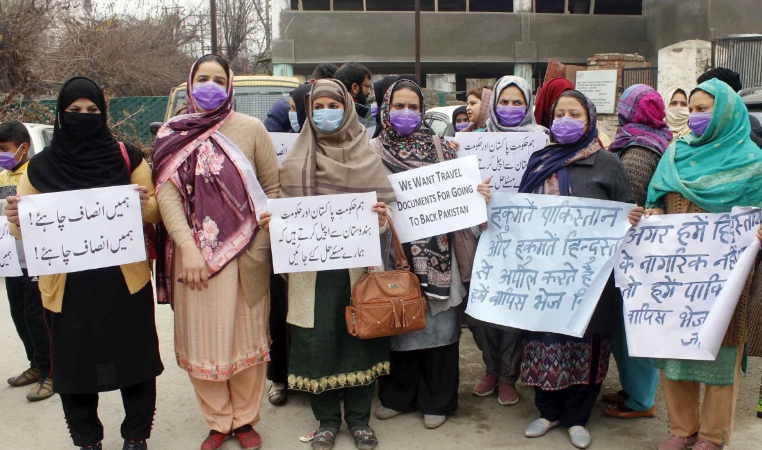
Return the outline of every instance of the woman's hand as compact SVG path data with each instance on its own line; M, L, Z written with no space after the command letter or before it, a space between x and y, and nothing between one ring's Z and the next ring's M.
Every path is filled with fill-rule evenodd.
M488 225L488 223L486 222L483 223L478 225L479 230L481 231L485 231L487 229Z
M637 225L643 216L645 211L644 207L639 206L635 206L628 215L628 218L630 222L633 227L637 226Z
M258 222L258 224L264 231L269 232L269 227L272 215L270 212L265 212L260 215Z
M148 188L144 186L136 186L135 189L139 194L141 206L141 209L145 207L150 198L149 191L148 193Z
M458 141L454 139L450 141L449 142L450 146L455 150L457 151L460 147L460 145Z
M651 216L660 215L666 214L664 210L660 208L652 208L650 209L646 209L644 213L643 217L648 218Z
M758 240L762 241L762 225L758 230L757 236Z
M6 199L5 214L9 223L16 224L14 225L20 226L20 223L18 207L18 203L20 200L20 196L7 196Z
M209 277L205 259L196 245L194 240L188 240L181 245L180 249L182 256L182 268L181 277L178 281L182 282L191 288L191 290L202 290L208 287L208 283Z
M383 228L388 222L388 217L387 213L386 204L382 202L378 202L373 205L372 211L378 213L378 218L379 228Z
M477 190L480 194L484 196L485 200L485 202L489 203L491 196L491 189L490 187L491 177L489 177L480 184L477 186Z

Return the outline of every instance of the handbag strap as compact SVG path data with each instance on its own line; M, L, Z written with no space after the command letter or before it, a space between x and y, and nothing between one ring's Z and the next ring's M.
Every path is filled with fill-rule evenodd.
M392 233L392 242L394 249L395 264L395 268L400 269L409 269L410 267L407 259L405 255L404 250L397 234L391 218L390 217L387 219Z
M438 135L434 135L433 138L433 142L435 146L439 162L444 162L445 160L441 144L440 139Z
M131 162L130 161L128 152L124 143L120 141L121 142L118 142L122 156L125 161L127 168L129 174L133 173L132 172Z

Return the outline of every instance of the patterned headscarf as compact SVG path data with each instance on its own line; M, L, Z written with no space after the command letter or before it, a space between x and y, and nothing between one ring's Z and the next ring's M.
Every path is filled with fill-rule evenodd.
M532 112L533 103L533 99L530 85L522 78L514 76L503 76L497 83L489 101L488 119L486 125L488 132L532 132L541 131L548 135L550 134L548 129L535 123L535 118ZM497 115L496 110L500 96L505 89L512 85L517 87L523 94L526 104L526 113L524 118L519 125L512 127L508 127L501 124Z
M519 192L552 195L572 196L573 192L567 168L570 164L587 158L598 152L601 148L597 138L598 134L597 125L597 112L595 106L590 99L580 92L573 90L560 96L569 95L584 102L588 117L588 129L577 142L566 144L555 143L533 153L528 162L528 166L520 184Z
M665 121L665 107L662 98L655 89L643 84L636 84L625 90L619 102L618 109L618 120L621 127L608 150L617 154L631 146L638 146L649 149L659 155L663 154L673 137Z
M647 207L663 206L663 197L670 192L679 193L699 207L712 213L729 212L733 206L745 206L762 207L762 191L757 182L762 178L762 150L751 141L748 111L741 98L729 85L717 79L712 79L699 85L697 89L712 95L715 101L711 120L701 138L691 133L672 143L661 160L649 186Z
M383 104L379 110L382 130L379 138L375 140L376 149L389 170L394 173L422 167L440 162L438 157L434 139L439 140L445 161L456 158L455 151L449 144L426 127L421 126L408 136L401 136L392 126L390 120L390 105L393 94L398 84L403 82L412 84L421 100L421 116L425 114L422 91L418 85L406 80L398 80L386 91ZM412 258L412 270L418 277L427 299L431 301L449 301L451 278L451 254L448 235L439 235L430 238L412 241L404 246Z

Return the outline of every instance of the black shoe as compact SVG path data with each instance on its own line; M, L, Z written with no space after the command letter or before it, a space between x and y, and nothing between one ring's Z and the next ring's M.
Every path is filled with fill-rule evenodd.
M373 429L366 425L362 426L358 426L350 428L350 432L353 434L355 445L358 450L374 450L378 444L378 440Z
M102 443L99 442L99 443L92 445L84 446L79 449L81 450L102 450Z
M135 440L124 440L123 450L146 450L148 449L147 442L144 440L137 441Z

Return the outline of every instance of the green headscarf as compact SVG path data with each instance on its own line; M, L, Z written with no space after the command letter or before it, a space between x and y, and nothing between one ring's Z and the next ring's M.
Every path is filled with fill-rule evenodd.
M647 207L659 207L664 205L664 196L670 192L677 192L699 207L710 212L729 212L733 206L747 206L762 207L762 151L750 139L751 126L747 109L740 96L725 83L714 78L697 87L714 97L715 102L710 123L702 136L698 138L691 132L670 145L660 162L650 184L647 199Z

